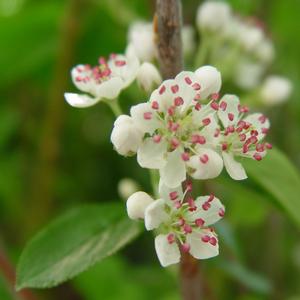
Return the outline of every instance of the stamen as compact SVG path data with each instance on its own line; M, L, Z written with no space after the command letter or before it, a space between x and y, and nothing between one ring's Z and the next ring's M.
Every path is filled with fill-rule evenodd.
M234 119L234 114L232 113L228 113L228 119L231 121L235 120Z
M211 207L211 206L210 202L206 201L206 202L202 204L202 209L206 211Z
M175 242L175 235L172 233L171 233L167 235L167 240L169 244L171 244Z
M152 108L157 110L159 107L159 105L157 101L153 101L151 106Z
M160 87L162 88L159 89L159 94L161 95L165 92L166 88L164 85Z
M192 80L188 77L185 77L185 81L188 85L192 84Z
M210 124L211 122L210 118L206 118L202 120L203 125L206 126Z
M227 143L223 143L222 146L222 151L226 151L228 148L228 144Z
M225 111L227 107L227 103L224 101L222 101L219 106L221 110Z
M273 146L271 145L273 144L267 143L265 145L267 149L272 149Z
M211 95L211 99L214 100L218 100L220 95L218 94L220 93L214 93Z
M224 217L225 214L225 210L222 208L220 208L219 213L218 213L220 217Z
M215 237L211 237L209 241L210 244L214 246L216 246L217 242L217 239Z
M262 160L262 156L260 154L256 153L253 155L253 158L258 161L261 161Z
M174 100L174 104L175 106L179 106L183 105L184 101L182 97L176 97Z
M195 225L198 227L203 227L203 226L205 222L202 218L199 218L195 220Z
M153 141L156 143L159 143L161 141L162 137L163 136L156 134L158 135L154 135L153 137Z
M206 243L210 241L210 236L206 235L202 236L201 240L205 243Z
M192 227L190 225L186 224L184 224L182 230L183 228L183 230L185 234L189 234L192 233Z
M186 253L188 253L190 250L190 245L187 243L183 243L181 246L182 251Z
M117 60L116 59L115 64L117 67L121 67L125 65L126 65L126 61L124 60Z
M200 90L201 88L200 84L198 83L194 83L192 86L194 90Z
M176 84L177 85L171 86L171 90L173 94L174 92L174 94L178 92L179 88L180 87Z
M196 103L195 108L198 112L201 108L201 105L198 101L198 103Z
M170 142L171 142L171 145L173 149L176 149L179 145L180 143L178 139L174 137L173 137Z
M211 202L215 199L215 196L212 194L210 194L208 200L206 201Z
M169 195L169 196L172 201L177 199L178 198L178 194L177 191L172 191L174 192L170 192Z
M206 164L208 162L209 158L207 154L205 154L200 157L200 162L204 164Z
M145 112L144 115L144 119L147 120L151 120L152 118L152 112Z
M219 107L218 103L216 101L212 101L214 102L211 102L210 107L211 105L211 108L217 111L218 111Z
M190 158L189 153L185 152L181 154L181 157L183 161L189 161Z

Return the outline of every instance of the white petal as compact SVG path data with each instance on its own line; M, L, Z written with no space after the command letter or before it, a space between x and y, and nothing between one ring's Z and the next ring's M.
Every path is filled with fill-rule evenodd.
M191 213L189 218L191 221L195 221L197 219L202 219L204 222L203 226L206 227L211 225L217 222L223 217L223 213L225 212L225 209L223 205L218 198L217 198L213 196L201 196L196 199L195 202L197 209L196 211Z
M241 163L237 162L234 158L233 154L231 153L223 152L222 154L224 162L225 167L230 177L236 180L242 180L247 178L247 175L244 168Z
M157 68L152 64L148 62L144 62L140 67L137 74L137 80L139 84L144 90L149 92L150 91L156 86L156 87L161 83L162 79L160 74Z
M192 232L193 233L187 235L187 243L189 243L190 247L190 254L197 259L206 259L217 256L219 253L219 248L218 243L217 236L208 230L204 230L200 233ZM202 237L207 235L211 238L217 239L215 240L217 241L216 245L213 245L209 242L204 242L202 241Z
M93 106L101 100L98 98L93 98L87 95L83 94L69 93L65 93L64 96L67 102L72 106L81 108Z
M166 163L165 154L167 150L167 143L163 140L162 140L158 143L153 142L152 138L146 138L143 142L139 148L137 152L137 160L140 166L146 168L155 169L159 169L163 167Z
M159 234L155 239L155 247L157 255L161 265L164 267L170 266L169 265L178 263L180 260L180 252L178 246L175 242L171 244L169 243L167 239L167 235Z
M181 152L179 148L168 154L166 165L161 169L160 170L160 174L161 178L165 185L166 185L171 188L175 188L179 186L186 178L186 169L184 161L181 158Z
M233 125L237 123L239 114L239 106L240 102L238 97L235 95L227 94L222 97L220 101L220 105L222 106L222 102L226 104L226 109L224 110L220 108L218 111L218 115L224 127L228 127L229 125ZM231 122L229 115L230 114L232 114L233 118Z
M146 133L150 133L152 134L157 128L161 127L160 121L158 119L156 115L156 113L151 107L150 103L146 102L148 103L141 103L131 107L130 113L137 127L142 131ZM145 118L145 114L149 114L149 119Z
M146 207L145 214L145 226L147 230L152 230L159 227L161 223L168 221L170 217L169 216L165 211L165 200L161 199L160 199L153 201L151 204Z
M270 127L270 122L268 118L264 117L264 115L260 113L254 113L249 115L245 118L243 120L252 124L252 125L251 129L259 131L258 132L258 137L257 135L258 140L264 139L265 135L262 131L264 129L269 129Z
M140 191L136 192L129 197L126 203L127 211L129 218L134 219L132 220L139 219L139 218L144 219L144 216L146 208L154 201L147 193Z
M95 87L96 83L95 82L92 78L92 72L90 67L80 64L82 65L78 65L73 68L72 67L71 74L72 80L75 86L81 91L89 93L95 95ZM86 78L88 78L86 77L90 78L87 80L81 80Z
M118 77L113 77L109 79L100 83L95 86L95 92L98 97L109 99L113 99L117 98L124 85L124 83L122 79Z
M192 171L189 172L192 177L196 179L209 179L217 177L221 172L223 167L223 161L219 154L213 150L212 149L204 148L200 148L200 146L197 150L198 155L191 156L189 162L188 160L187 164L191 169L192 167ZM203 163L203 158L206 158L206 156L208 157L208 161L205 163Z
M160 180L159 185L159 193L160 197L170 204L173 205L173 203L170 197L170 193L175 192L177 193L178 197L178 199L182 200L183 198L182 186L181 185L177 187L173 188L171 188L165 185L166 184L162 181L164 180Z
M196 76L201 87L200 90L201 99L205 99L210 95L219 92L221 87L222 82L221 77L221 73L214 67L208 65L198 68L195 72Z

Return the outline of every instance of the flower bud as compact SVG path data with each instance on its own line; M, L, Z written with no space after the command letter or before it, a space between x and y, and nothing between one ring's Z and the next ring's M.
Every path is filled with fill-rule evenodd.
M144 219L144 217L145 211L149 204L150 204L154 201L147 193L140 191L136 192L129 197L126 203L127 211L129 218L134 219L132 220L139 219L139 218Z
M274 47L271 41L267 39L266 39L256 47L256 55L259 60L264 63L269 63L273 60L275 56L275 52Z
M243 48L247 51L255 51L263 41L264 39L264 34L261 28L256 26L241 23L240 25L238 38Z
M130 178L124 178L120 180L118 184L118 192L120 196L122 199L126 199L131 196L131 195L137 191L138 191L139 187L136 181Z
M262 100L265 104L270 105L274 105L280 103L285 102L290 95L292 91L292 85L290 81L286 78L278 76L269 76L265 81L261 89L261 94Z
M208 1L210 2L205 2L200 6L199 7L197 13L197 20L196 20L198 28L201 30L217 31L227 24L229 21L231 17L231 10L229 5L223 2L213 1Z
M143 22L139 21L132 24L129 29L128 36L128 40L133 46L135 50L136 54L141 61L152 61L154 58L156 54L156 50L155 45L153 39L154 39L153 32L153 27L151 23Z
M134 124L132 118L126 115L122 115L117 118L114 124L113 130L111 134L111 141L114 146L116 151L120 154L126 156L134 154L137 150L139 146L142 141L143 134Z
M160 74L156 67L152 64L148 62L144 62L140 67L137 74L137 80L140 86L146 91L152 91L154 86L155 87L157 86L161 83L162 79Z
M209 66L207 66L209 65L198 68L195 72L196 76L200 85L200 91L201 99L205 99L206 98L210 95L216 93L218 93L221 87L221 82L222 84L221 78L221 74L215 67Z

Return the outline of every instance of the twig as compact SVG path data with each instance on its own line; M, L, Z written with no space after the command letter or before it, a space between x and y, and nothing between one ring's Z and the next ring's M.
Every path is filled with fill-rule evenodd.
M181 33L182 19L181 4L180 0L157 0L156 5L156 15L154 19L154 29L156 36L160 66L161 71L164 79L173 78L183 69L183 64ZM201 281L198 262L189 253L182 253L180 269L180 280L182 296L183 300L197 300L201 299Z

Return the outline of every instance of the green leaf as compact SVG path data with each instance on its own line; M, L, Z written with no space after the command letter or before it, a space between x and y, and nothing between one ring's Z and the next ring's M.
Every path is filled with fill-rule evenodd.
M104 258L114 253L138 235L139 231L139 227L138 223L133 222L125 215L123 206L119 204L105 204L97 205L87 205L73 209L54 221L43 230L36 237L35 236L22 253L17 270L17 289L19 290L26 287L39 288L53 287L69 279L86 270Z
M244 161L247 172L249 176L273 196L283 210L285 210L294 222L300 227L300 201L299 197L300 193L300 176L298 171L285 155L279 149L272 149L264 159L260 162L249 160Z

